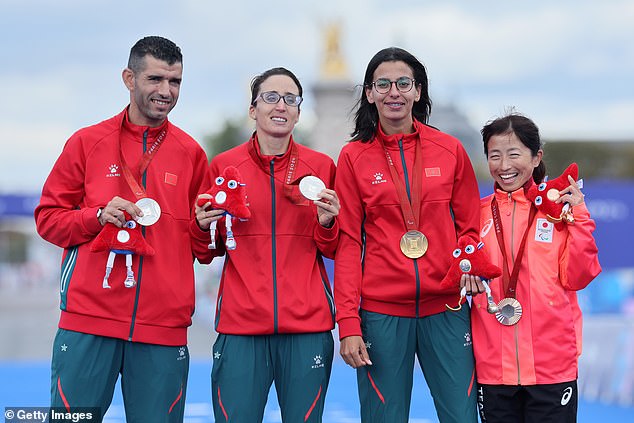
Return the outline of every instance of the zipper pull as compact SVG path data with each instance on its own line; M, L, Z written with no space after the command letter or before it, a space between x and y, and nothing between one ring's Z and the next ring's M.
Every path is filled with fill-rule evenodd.
M507 195L508 197L508 206L509 206L507 210L506 215L509 216L511 215L511 205L513 201L512 200L512 193L509 192Z

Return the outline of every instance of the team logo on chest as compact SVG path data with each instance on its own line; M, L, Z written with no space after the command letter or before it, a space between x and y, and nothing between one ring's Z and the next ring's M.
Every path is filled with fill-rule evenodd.
M371 184L374 185L385 183L387 183L387 181L384 177L383 173L379 172L377 172L373 175Z
M120 177L119 168L120 167L116 164L110 164L107 169L106 177L108 178L111 177Z

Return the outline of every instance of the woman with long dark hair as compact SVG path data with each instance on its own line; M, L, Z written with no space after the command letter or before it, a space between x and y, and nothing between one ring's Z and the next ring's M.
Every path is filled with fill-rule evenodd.
M474 365L468 304L458 312L448 311L446 304L456 304L457 291L440 287L440 282L447 273L458 238L467 235L477 240L479 216L478 208L479 192L472 165L460 141L426 124L431 110L427 74L424 65L406 50L393 47L379 51L368 63L361 95L357 107L352 141L343 148L339 157L335 187L343 202L339 217L340 239L335 262L335 299L341 344L340 352L346 363L357 369L362 422L407 422L409 417L414 362L417 357L435 402L437 414L441 422L469 423L477 421Z

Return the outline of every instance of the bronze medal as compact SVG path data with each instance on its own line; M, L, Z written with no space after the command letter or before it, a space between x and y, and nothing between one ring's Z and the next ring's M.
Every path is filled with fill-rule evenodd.
M428 241L426 237L422 232L415 230L411 230L406 233L401 237L400 244L400 248L403 254L407 257L412 259L416 259L422 257L426 252L428 248Z
M499 310L496 314L496 317L499 322L504 325L509 326L515 325L520 319L522 315L522 308L520 303L517 299L508 297L503 299L499 302L497 306Z
M554 202L555 201L560 198L559 190L552 188L554 189L550 189L547 193L547 197L549 200Z

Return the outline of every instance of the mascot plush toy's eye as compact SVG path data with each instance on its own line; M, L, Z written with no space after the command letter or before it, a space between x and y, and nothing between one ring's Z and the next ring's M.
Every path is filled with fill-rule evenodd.
M469 254L473 254L475 251L475 247L472 245L467 245L465 248L465 253Z
M540 183L537 189L540 191L544 191L545 187L546 189L547 184L544 182Z
M460 251L462 250L458 248L453 251L453 257L455 258L459 257L462 251Z
M234 180L230 180L227 184L228 188L232 189L236 189L238 187L238 183Z
M134 220L128 220L127 222L126 220L125 227L131 229L132 229L136 228L137 224Z
M221 177L217 177L215 181L216 185L222 185L224 182L224 178L220 176Z

